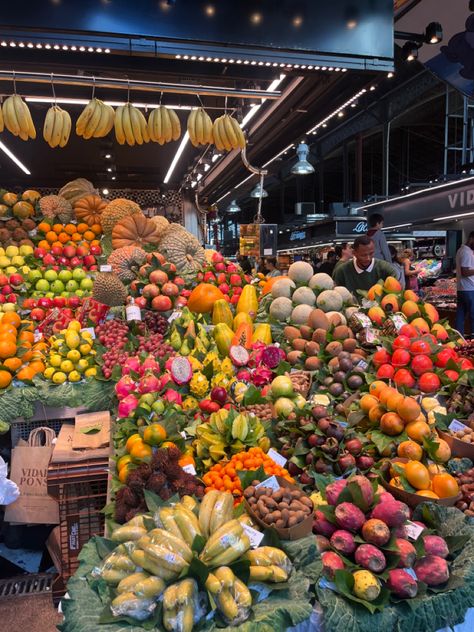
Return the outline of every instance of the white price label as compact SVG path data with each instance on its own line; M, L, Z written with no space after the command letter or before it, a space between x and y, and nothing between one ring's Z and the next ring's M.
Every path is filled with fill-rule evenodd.
M426 528L409 521L407 521L404 526L405 533L407 534L408 538L409 538L413 540L417 540L418 538L425 529Z
M243 523L243 529L249 539L252 548L257 548L260 544L264 536L264 534L257 530Z
M470 430L470 428L458 420L457 419L453 419L449 426L449 430L453 432L461 431Z
M397 332L406 324L407 324L405 319L399 314L395 314L390 317L394 325Z
M176 310L172 312L172 313L168 318L168 322L171 323L176 319L180 317L182 312L180 310Z
M275 476L272 476L267 479L261 482L254 487L257 489L261 487L266 487L271 489L274 491L278 491L276 490L280 489L280 485L277 480Z
M357 364L356 366L362 368L364 370L368 367L368 363L364 360L360 360Z
M93 327L86 327L88 328L83 328L80 330L82 334L84 332L89 332L91 336L92 340L96 338L95 331Z
M185 440L187 437L186 433L184 432L186 431L181 431L180 434Z
M37 342L43 338L43 336L42 332L36 330L35 332L34 330L34 342Z
M284 467L287 461L287 459L280 454L275 450L272 447L268 452L267 454L275 463L281 467Z
M108 264L102 264L101 266L100 264L99 271L102 272L112 272L112 266Z
M366 340L368 343L372 343L376 341L377 337L377 336L373 329L371 328L366 328Z
M417 580L418 579L416 574L413 568L403 568L403 570L415 580Z
M126 317L127 321L141 321L141 311L138 305L128 305L126 308Z
M186 464L188 465L184 465L182 468L185 472L192 475L196 475L196 471L194 465L192 464Z

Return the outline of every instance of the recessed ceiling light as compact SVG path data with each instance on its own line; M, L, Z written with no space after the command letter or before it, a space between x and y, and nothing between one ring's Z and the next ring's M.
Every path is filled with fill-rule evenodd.
M107 195L109 194L109 190L106 188L102 189L102 191L103 195Z

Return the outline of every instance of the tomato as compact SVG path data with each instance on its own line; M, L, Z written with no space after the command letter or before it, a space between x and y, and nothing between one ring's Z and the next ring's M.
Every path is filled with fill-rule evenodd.
M412 389L415 385L415 380L413 376L409 370L404 368L401 368L396 371L393 377L394 382L398 386L404 386Z
M374 354L372 358L373 364L377 367L390 362L391 360L391 356L385 348L382 348L377 350Z
M410 347L410 337L407 335L402 334L397 336L394 340L392 345L394 349L409 349ZM416 336L416 332L413 327L413 329ZM401 328L405 327L405 325Z
M429 355L431 351L429 342L425 339L418 339L411 342L410 349L411 353L415 355L418 354L422 354Z
M448 497L455 496L459 493L459 487L457 482L454 477L447 473L443 473L441 474L436 474L432 479L432 488L433 492L437 494L440 498L444 498Z
M166 430L160 423L154 423L147 426L144 431L143 435L143 439L146 444L154 446L161 444L165 440L167 436Z
M459 378L459 374L458 372L454 370L447 369L444 371L444 375L454 382L458 380Z
M461 360L461 370L470 370L474 368L474 366L472 362L468 359L465 358Z
M409 324L405 324L400 328L399 333L399 334L409 338L413 338L417 336L418 334L417 330L413 326Z
M411 364L411 369L416 376L420 376L424 373L428 371L432 371L433 367L433 363L430 357L426 355L422 354L418 354L412 359Z
M422 490L429 489L430 485L430 477L428 469L420 462L416 460L410 460L406 465L404 469L405 476L410 484L417 489Z
M378 380L383 379L392 379L394 375L395 371L395 368L390 364L384 364L379 367L377 371L376 376Z
M454 359L456 354L452 349L448 347L444 347L437 355L435 363L436 367L445 367L450 359Z
M435 392L440 388L441 384L439 377L435 373L431 372L427 372L419 377L418 384L419 389L423 392L427 393L431 393Z
M408 350L401 348L397 348L394 352L392 356L392 362L393 366L398 367L402 367L407 366L410 362L411 358L410 354Z

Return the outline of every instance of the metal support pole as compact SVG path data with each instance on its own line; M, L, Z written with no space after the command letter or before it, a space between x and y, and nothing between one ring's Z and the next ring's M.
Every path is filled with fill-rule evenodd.
M342 154L343 162L343 204L347 204L350 198L349 189L349 158L348 143L346 140L343 145L343 156Z
M361 203L363 199L363 139L362 134L358 134L356 138L356 200Z

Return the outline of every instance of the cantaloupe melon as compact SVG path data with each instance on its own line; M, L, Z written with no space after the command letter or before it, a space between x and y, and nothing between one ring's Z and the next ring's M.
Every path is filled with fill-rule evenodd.
M324 290L318 295L317 300L317 306L325 312L335 311L338 312L342 309L343 304L343 300L340 294L333 290Z
M306 284L310 280L313 275L314 271L312 266L308 263L303 261L299 261L292 264L289 268L288 272L288 276L296 283L302 284Z
M352 294L346 287L342 286L336 286L335 288L334 286L334 291L338 292L341 296L342 298L344 303L353 303L354 299Z
M307 323L310 315L313 310L312 306L305 304L301 304L296 306L293 310L291 314L291 322L298 325L302 325Z
M328 274L324 273L318 273L313 275L309 281L309 287L317 291L328 290L332 290L334 287L334 283L332 279Z
M284 321L289 318L291 314L293 309L293 305L290 299L285 297L278 297L272 301L269 312L270 316L276 320L280 321Z
M295 284L289 277L285 277L276 281L273 285L271 289L271 294L273 298L277 298L282 297L290 298L293 290L296 288Z
M308 287L301 287L296 289L292 296L293 303L298 304L304 304L308 305L313 306L315 305L316 299L314 292Z

